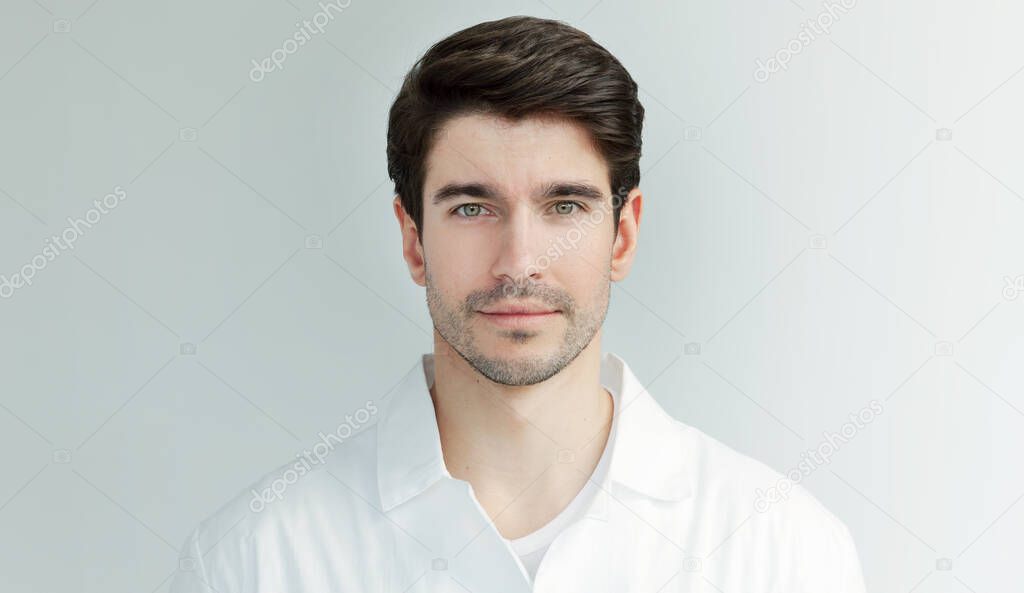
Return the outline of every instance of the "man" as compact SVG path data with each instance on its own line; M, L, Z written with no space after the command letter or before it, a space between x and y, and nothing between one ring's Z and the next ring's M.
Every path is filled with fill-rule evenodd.
M337 447L327 458L280 490L280 471L268 475L194 530L185 545L172 592L256 593L369 591L550 592L659 591L864 593L858 556L847 528L799 485L770 507L758 506L758 493L780 482L781 475L667 415L620 356L599 350L612 281L625 279L635 258L643 197L638 186L643 111L635 83L619 62L582 32L555 21L512 16L465 29L434 45L411 70L390 112L387 164L397 192L393 205L401 230L404 257L414 282L424 287L434 330L434 353L424 354L395 390L380 400L377 422ZM248 492L277 492L255 504Z

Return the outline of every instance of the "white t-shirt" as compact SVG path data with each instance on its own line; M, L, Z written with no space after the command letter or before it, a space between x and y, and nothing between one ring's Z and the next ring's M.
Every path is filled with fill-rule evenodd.
M548 547L563 530L583 516L598 490L606 473L614 440L617 416L614 412L619 409L617 394L614 388L605 387L612 396L613 404L612 425L602 454L590 478L573 499L557 516L538 529L520 538L506 539L526 569L531 580L535 579L537 570Z

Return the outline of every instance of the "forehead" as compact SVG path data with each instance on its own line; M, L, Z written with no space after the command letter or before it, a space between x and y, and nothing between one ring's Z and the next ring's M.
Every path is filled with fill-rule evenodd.
M425 190L454 181L466 182L471 181L488 182L513 191L527 190L552 179L570 178L587 181L604 189L608 188L608 170L589 133L582 125L564 118L533 116L514 121L493 115L467 114L450 119L438 132L426 160Z

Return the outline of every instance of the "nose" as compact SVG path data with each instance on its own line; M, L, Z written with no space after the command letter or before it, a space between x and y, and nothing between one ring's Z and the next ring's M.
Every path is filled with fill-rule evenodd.
M543 251L541 226L535 214L528 208L515 208L500 227L499 234L495 239L497 250L491 272L498 279L504 278L515 283L540 280L545 261L541 256Z

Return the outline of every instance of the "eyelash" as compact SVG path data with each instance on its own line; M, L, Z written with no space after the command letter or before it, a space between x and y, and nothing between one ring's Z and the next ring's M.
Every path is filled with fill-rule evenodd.
M480 206L482 209L486 207L479 203L466 203L458 206L451 211L451 215L461 218L469 219L479 217L477 216L461 216L457 214L458 211L466 206ZM572 204L577 206L579 211L585 211L585 206L581 202L568 200L564 200L555 203L555 206L562 204ZM562 215L565 216L569 216L573 213Z

